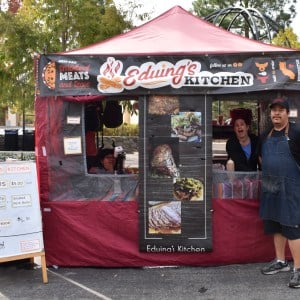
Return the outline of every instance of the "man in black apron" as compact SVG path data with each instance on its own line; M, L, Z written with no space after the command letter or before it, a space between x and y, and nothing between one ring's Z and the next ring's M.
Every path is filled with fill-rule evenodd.
M290 271L290 266L285 257L285 250L287 240L291 252L294 264L290 280L288 286L294 288L300 288L300 134L299 125L289 122L289 104L283 97L273 100L270 106L271 112L270 114L273 128L267 132L262 137L261 153L262 161L262 188L261 195L260 216L264 221L264 226L265 234L273 234L275 251L276 258L261 270L263 274L269 275L284 271Z

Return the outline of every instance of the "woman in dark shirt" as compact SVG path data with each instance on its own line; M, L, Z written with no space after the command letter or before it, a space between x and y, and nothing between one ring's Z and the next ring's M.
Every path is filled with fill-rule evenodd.
M234 171L256 171L259 169L258 150L258 143L259 139L256 135L249 133L249 129L251 124L252 117L252 113L250 109L237 109L231 111L232 120L234 135L227 141L226 146L226 151L228 155L228 160L231 159L234 163Z
M98 165L96 166L94 166L89 169L89 173L94 174L114 174L115 170L114 171L116 159L114 156L114 149L109 149L105 148L100 150L97 156L98 161Z

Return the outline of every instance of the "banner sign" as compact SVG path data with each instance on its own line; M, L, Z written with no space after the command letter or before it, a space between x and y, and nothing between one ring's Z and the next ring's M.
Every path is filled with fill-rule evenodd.
M41 55L38 60L36 92L42 96L61 95L95 95L138 94L153 93L157 90L161 93L174 93L180 89L180 94L192 93L203 94L209 93L216 94L257 91L262 90L287 89L300 90L300 53L285 52L266 55L218 55L185 57L169 56L135 57L119 57L60 55Z
M39 252L44 249L40 206L37 182L36 166L35 163L22 161L23 162L10 162L0 163L0 250L0 258L30 253Z
M168 96L152 95L143 101L139 101L140 107L141 120L147 120L141 126L140 132L145 133L146 138L141 138L139 147L140 159L140 185L139 210L140 222L140 250L150 253L155 252L185 252L196 253L210 251L212 247L211 220L211 199L212 173L211 125L211 100L203 96Z

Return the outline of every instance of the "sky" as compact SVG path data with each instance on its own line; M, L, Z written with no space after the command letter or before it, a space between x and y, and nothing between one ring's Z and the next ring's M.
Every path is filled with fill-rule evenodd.
M193 0L152 0L137 0L138 3L143 3L143 11L150 11L148 12L154 11L150 15L152 19L156 17L174 6L179 5L183 8L187 10L193 9L192 8L192 3L195 1ZM296 8L297 15L294 19L293 23L292 24L293 31L297 34L298 38L299 41L300 39L300 1L297 1ZM123 4L129 1L125 0L114 0L115 3L125 5ZM136 24L139 25L141 24Z

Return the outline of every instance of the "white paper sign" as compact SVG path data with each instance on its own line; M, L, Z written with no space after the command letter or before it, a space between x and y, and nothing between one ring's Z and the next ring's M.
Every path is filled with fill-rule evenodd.
M42 226L40 204L38 190L36 167L35 162L27 162L8 162L0 163L1 176L0 183L0 258L30 253L43 251L44 247L42 230Z
M80 116L67 116L67 124L79 125L80 123Z
M75 154L81 154L82 152L81 141L81 137L79 136L80 137L64 138L64 152L66 155Z

